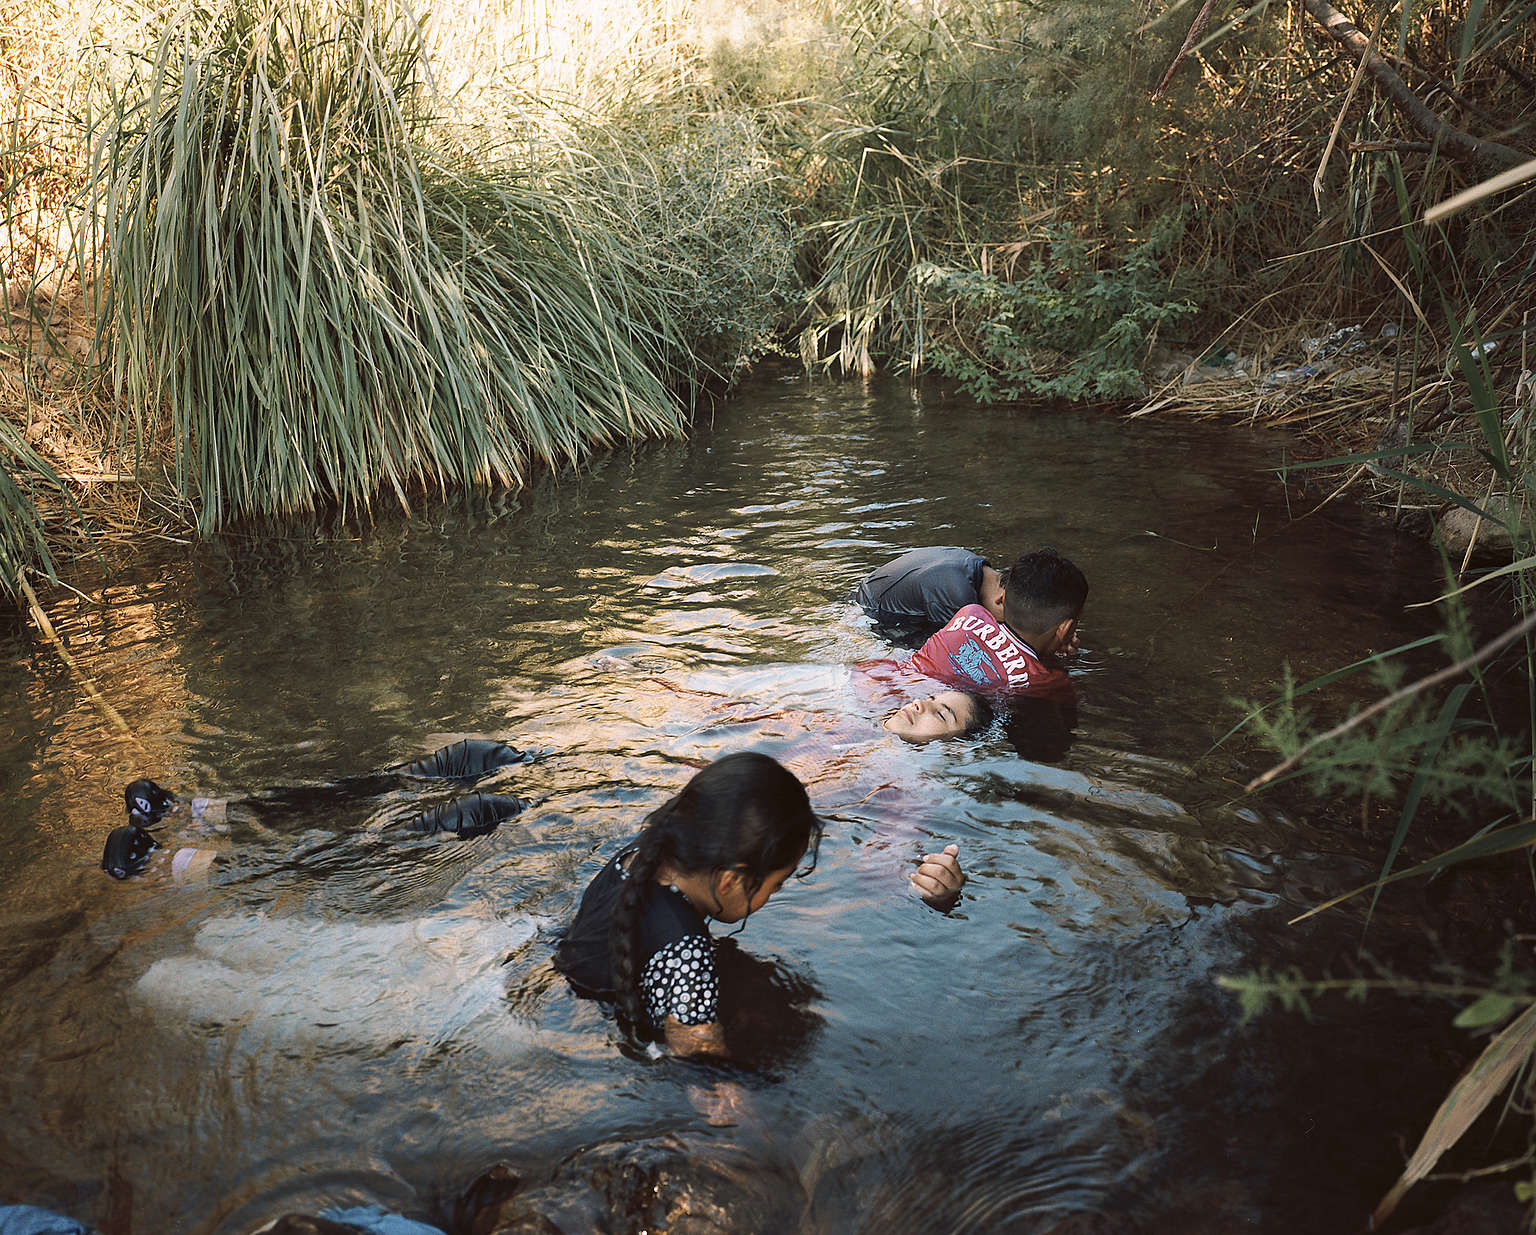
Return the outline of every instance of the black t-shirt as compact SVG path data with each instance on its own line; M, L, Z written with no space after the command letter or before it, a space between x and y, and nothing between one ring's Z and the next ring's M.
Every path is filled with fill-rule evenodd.
M938 546L911 550L875 571L858 586L855 600L874 621L893 626L920 626L943 627L962 607L978 603L985 558L962 548Z
M642 1002L656 1031L669 1016L684 1025L705 1025L718 1020L718 984L712 940L705 922L683 893L672 887L654 884L640 913L638 956ZM585 891L575 918L557 946L553 963L583 995L610 1001L615 995L610 960L610 926L616 900L628 877L620 862L632 851L627 849L605 865Z

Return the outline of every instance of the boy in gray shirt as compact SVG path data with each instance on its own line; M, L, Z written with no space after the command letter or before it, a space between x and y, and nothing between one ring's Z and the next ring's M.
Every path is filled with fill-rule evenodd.
M878 624L925 636L946 624L958 610L972 604L981 604L1000 622L1003 617L1004 577L986 558L962 548L938 546L911 550L876 570L858 586L854 600Z

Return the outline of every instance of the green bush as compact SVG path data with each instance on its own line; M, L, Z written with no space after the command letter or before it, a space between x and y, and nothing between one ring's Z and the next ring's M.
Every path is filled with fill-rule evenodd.
M1031 396L1124 397L1138 393L1146 335L1190 311L1195 288L1171 284L1183 231L1165 220L1189 216L1165 164L1164 118L1145 103L1159 57L1127 54L1142 14L1131 6L1023 12L1012 6L954 3L913 6L889 0L852 0L835 8L846 70L805 154L807 231L803 258L811 291L801 347L810 362L867 374L882 360L904 361L916 372L931 363L986 400ZM1028 246L1048 254L1021 266L1006 257Z
M664 307L671 329L684 351L676 366L695 366L700 377L729 381L741 365L774 350L778 332L799 290L782 175L776 170L764 146L760 125L745 115L715 112L700 115L636 118L636 127L605 145L598 134L585 135L587 148L605 152L592 174L594 194L612 194L617 224L629 237L637 271Z
M1159 262L1179 228L1166 224L1126 251L1115 267L1100 267L1084 242L1058 228L1035 248L1045 250L1008 279L975 271L945 271L933 266L920 266L913 274L930 309L930 358L935 370L957 380L971 396L982 402L1014 401L1030 397L1122 399L1143 393L1142 369L1151 343L1165 327L1196 312L1194 299L1177 294Z

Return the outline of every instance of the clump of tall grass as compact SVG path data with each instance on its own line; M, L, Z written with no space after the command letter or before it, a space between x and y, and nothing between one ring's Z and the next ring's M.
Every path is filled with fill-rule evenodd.
M20 593L19 582L25 571L39 567L52 577L55 572L55 563L49 545L36 489L40 483L62 493L64 486L50 467L26 442L9 422L0 420L0 492L0 588L14 597Z
M835 370L865 372L884 362L927 368L946 329L960 352L981 350L964 334L979 297L1009 300L1011 253L1067 229L1094 251L1097 272L1118 272L1159 219L1182 219L1182 235L1162 260L1164 282L1182 284L1163 303L1195 299L1207 321L1197 351L1226 326L1268 335L1330 320L1356 320L1393 295L1404 264L1395 190L1403 175L1434 198L1465 182L1466 168L1443 156L1381 91L1352 89L1358 69L1306 11L1261 3L1216 26L1177 73L1165 95L1149 98L1194 13L1177 6L1150 17L1143 6L1067 4L1025 10L958 0L842 0L826 9L837 28L842 70L807 129L805 155L808 305L801 345L809 360ZM1457 123L1526 149L1536 125L1526 70L1536 32L1522 4L1412 6L1394 17L1399 69L1425 98L1444 88L1457 103ZM1456 239L1454 261L1492 299L1511 297L1510 255L1529 250L1529 209L1515 205ZM1119 363L1073 383L1086 391L1131 388ZM949 273L945 288L912 276L926 265ZM1177 334L1165 318L1158 341L1178 344Z
M104 220L103 260L110 277L101 330L115 339L113 374L130 438L153 440L165 419L176 450L176 487L197 496L204 530L241 516L305 509L325 502L362 509L381 488L405 503L414 487L519 482L533 463L573 463L597 444L682 431L685 413L669 388L668 360L683 350L624 239L568 169L507 157L496 163L434 138L431 92L420 27L403 6L359 0L225 0L210 7L168 16L147 58L121 83L97 130L94 209Z
M30 0L0 8L0 593L18 597L27 570L55 576L64 542L86 529L82 510L62 473L82 466L95 471L79 406L80 356L88 347L78 293L82 279L74 237L74 209L85 153L71 111L78 65L75 31L88 24L88 14L66 1Z
M750 363L779 348L778 335L800 294L785 177L774 163L759 123L748 115L712 109L627 116L622 131L582 129L581 144L594 156L588 176L588 193L610 202L616 223L628 236L639 271L662 303L688 355L677 364L695 368L698 380L727 385Z
M1131 191L1139 173L1152 170L1155 125L1138 104L1138 72L1127 70L1123 49L1132 11L1063 10L1027 17L989 5L852 0L835 8L847 53L848 76L805 159L807 181L815 185L805 256L812 288L800 345L809 363L866 374L885 361L904 363L916 374L936 362L976 377L967 387L983 399L1028 393L1088 397L1125 393L1140 383L1126 374L1121 336L1131 329L1125 312L1104 313L1096 298L1108 287L1145 283L1146 229L1183 213L1163 193ZM1014 275L1035 268L1020 252L1075 245L1094 254L1091 268L1047 275L1052 289L1015 287ZM1020 324L1049 298L1078 324L1001 344L995 356L972 328L995 334L1005 316ZM1058 351L1071 334L1073 373L1028 377L1004 355ZM1198 286L1187 279L1178 293L1151 287L1148 301L1171 308L1156 317L1166 328ZM1164 243L1154 283L1170 284L1179 262ZM1156 324L1128 302L1126 308L1145 334ZM1094 69L1090 56L1114 62Z
M1048 233L1008 278L983 272L917 268L915 275L926 294L942 296L948 305L944 330L934 328L930 351L934 367L982 402L1015 401L1026 398L1127 399L1144 393L1143 372L1149 350L1161 331L1194 313L1196 306L1162 267L1161 259L1182 227L1176 218L1149 229L1145 239L1127 248L1114 268L1100 268L1089 248L1068 232Z

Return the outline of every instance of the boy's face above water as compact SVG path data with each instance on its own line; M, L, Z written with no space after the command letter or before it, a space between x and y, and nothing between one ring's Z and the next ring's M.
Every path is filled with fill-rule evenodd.
M1078 619L1074 618L1060 624L1052 631L1042 647L1037 648L1042 654L1059 658L1069 658L1078 652Z
M969 727L973 718L974 704L965 693L957 691L945 691L930 697L911 701L882 722L888 731L910 743L919 744L942 738L963 734Z

